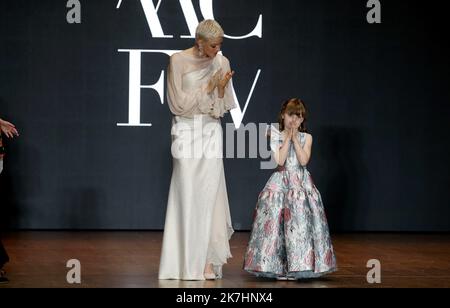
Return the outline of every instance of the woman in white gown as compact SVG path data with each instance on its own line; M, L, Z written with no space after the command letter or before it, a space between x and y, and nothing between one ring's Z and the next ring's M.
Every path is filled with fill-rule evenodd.
M218 23L213 20L205 20L198 25L196 32L196 42L194 47L171 55L167 79L167 96L170 109L173 114L172 127L172 145L173 169L168 200L159 273L159 279L201 280L221 278L223 265L231 255L229 244L229 240L233 232L228 201L222 157L222 128L219 120L227 111L235 107L231 78L233 74L228 59L218 53L222 44L224 32Z

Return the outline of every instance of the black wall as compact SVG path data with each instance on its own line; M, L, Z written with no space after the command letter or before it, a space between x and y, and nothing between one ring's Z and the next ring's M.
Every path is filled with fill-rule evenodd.
M233 83L242 109L259 68L261 73L241 124L275 122L282 100L291 97L300 97L307 103L310 113L308 127L314 138L313 154L309 169L324 200L331 229L335 231L450 231L448 191L449 184L449 47L444 13L440 2L381 1L382 24L368 24L366 1L232 0L214 0L214 15L229 35L245 35L255 27L259 14L263 15L263 36L238 40L226 39L222 49L236 72ZM120 8L116 10L117 1L81 1L81 24L67 24L66 1L2 0L0 6L0 117L15 123L21 134L20 138L6 141L7 155L1 181L1 220L9 229L163 229L171 171L170 138L171 115L166 102L162 105L155 91L146 88L141 90L141 123L152 123L151 127L116 126L128 120L129 55L118 49L184 49L192 46L193 40L179 37L189 33L179 2L174 0L163 0L158 12L164 33L174 35L173 39L152 37L139 0L123 0ZM224 159L232 218L236 230L249 229L257 196L272 172L260 169L261 158ZM147 53L142 55L142 84L154 84L167 65L168 55ZM222 124L233 123L232 117L227 114ZM197 14L201 20L198 1L193 0Z

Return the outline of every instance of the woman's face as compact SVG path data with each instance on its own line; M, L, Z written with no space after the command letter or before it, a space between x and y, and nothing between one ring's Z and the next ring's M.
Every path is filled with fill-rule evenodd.
M301 114L300 115L294 114L288 115L290 114L286 113L283 115L284 121L284 125L285 129L291 129L293 128L298 129L303 122L304 120Z
M199 45L203 46L203 51L205 55L206 56L210 58L214 58L220 50L223 40L222 36L218 38L207 40L199 40Z

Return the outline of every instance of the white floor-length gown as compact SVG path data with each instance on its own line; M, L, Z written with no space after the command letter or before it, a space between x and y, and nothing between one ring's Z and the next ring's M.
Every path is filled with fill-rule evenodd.
M169 106L174 116L172 122L172 145L173 169L168 200L159 273L159 279L205 280L203 273L206 264L211 263L217 276L221 277L222 273L221 269L231 255L229 244L229 240L233 232L228 201L222 157L222 129L219 118L227 111L236 106L233 97L231 80L226 89L224 98L218 98L217 90L209 95L205 90L208 82L215 72L220 70L224 73L230 70L229 61L219 53L214 59L200 59L184 51L171 56L167 81Z

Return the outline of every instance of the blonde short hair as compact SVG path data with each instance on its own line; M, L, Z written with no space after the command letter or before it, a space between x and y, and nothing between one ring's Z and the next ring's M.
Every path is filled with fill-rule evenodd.
M206 19L199 23L196 29L196 39L210 40L213 39L219 38L224 36L224 32L222 28L219 23L214 20L210 19Z

